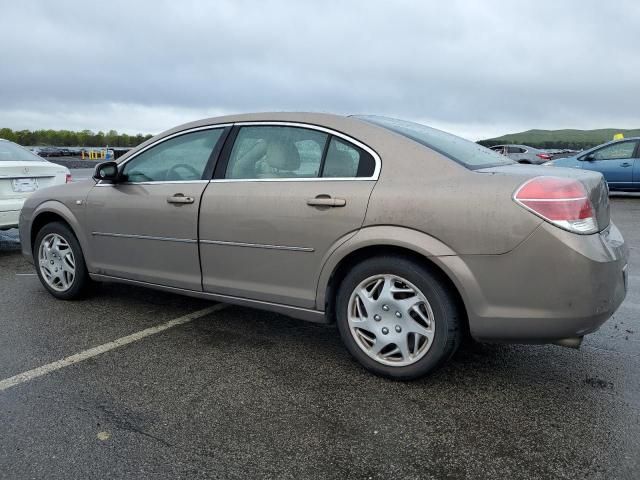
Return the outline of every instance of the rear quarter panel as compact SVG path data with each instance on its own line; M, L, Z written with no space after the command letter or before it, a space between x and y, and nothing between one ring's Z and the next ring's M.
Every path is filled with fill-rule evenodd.
M364 225L398 225L425 233L439 240L457 254L500 254L510 251L525 239L541 223L541 219L525 211L512 200L513 193L528 176L484 173L469 170L436 153L425 151L393 161L393 169L385 169L387 163L383 157L383 172L372 194Z

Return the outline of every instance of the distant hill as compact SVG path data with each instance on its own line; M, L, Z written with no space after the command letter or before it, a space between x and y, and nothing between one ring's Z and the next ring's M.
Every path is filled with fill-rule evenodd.
M637 136L640 136L640 129L622 129L606 128L608 129L584 130L567 129L561 130L529 130L524 132L509 134L499 137L479 141L479 143L485 146L490 146L502 144L523 144L539 148L569 148L577 150L588 148L613 140L613 136L617 133L622 133L625 138Z

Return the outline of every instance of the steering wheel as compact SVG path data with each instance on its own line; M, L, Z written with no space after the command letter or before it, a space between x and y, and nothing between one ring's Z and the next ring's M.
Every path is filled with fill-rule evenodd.
M182 163L174 165L166 172L165 177L165 181L171 181L173 176L177 176L179 178L173 178L175 180L184 180L185 178L179 175L177 172L178 169L182 168L188 171L192 175L194 180L200 179L202 175L196 168L189 164Z
M141 172L133 171L126 173L126 180L129 181L141 182L153 181L153 178L152 178ZM133 176L134 180L131 179Z

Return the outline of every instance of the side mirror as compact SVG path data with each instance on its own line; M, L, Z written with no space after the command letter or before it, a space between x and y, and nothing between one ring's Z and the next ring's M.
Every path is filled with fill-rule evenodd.
M580 160L585 161L593 161L595 158L594 153L591 153L587 155L580 158Z
M117 162L109 162L104 162L97 165L94 172L93 178L97 180L101 180L106 181L115 182L119 180L119 175Z

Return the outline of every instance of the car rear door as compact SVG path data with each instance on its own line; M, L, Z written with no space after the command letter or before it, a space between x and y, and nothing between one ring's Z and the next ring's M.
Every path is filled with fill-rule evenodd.
M632 140L618 142L600 148L581 158L582 162L581 164L583 169L597 171L602 173L610 187L614 189L620 189L633 188L633 179L634 165L636 162L637 141Z
M505 148L507 153L506 154L507 157L515 161L519 161L521 160L525 157L524 152L525 154L525 150L519 147L513 146L506 146Z
M356 233L363 223L369 198L379 171L379 157L367 147L338 133L308 125L269 123L245 124L235 126L216 170L216 177L203 195L200 219L200 247L204 291L314 309L318 275L325 259L332 249Z
M202 290L198 245L198 210L202 195L209 182L215 160L228 130L221 126L195 129L170 136L127 159L118 169L127 181L112 183L99 183L90 192L87 199L87 219L91 243L91 258L95 273L122 278L192 290Z

